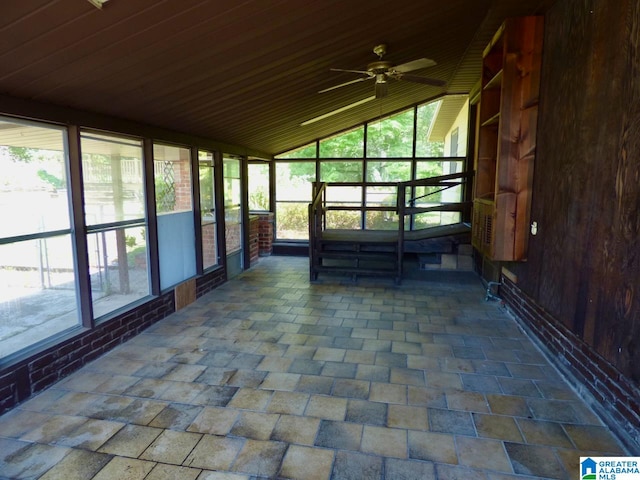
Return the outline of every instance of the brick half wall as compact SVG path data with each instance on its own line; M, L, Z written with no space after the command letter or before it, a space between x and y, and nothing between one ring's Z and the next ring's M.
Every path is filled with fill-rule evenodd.
M567 378L578 392L593 408L601 418L620 438L630 452L640 451L640 390L636 386L582 340L538 305L511 280L502 275L501 280L500 294L508 309L527 332L547 355L549 359Z
M259 218L259 229L258 233L259 243L259 256L268 256L272 254L273 250L274 224L274 214L270 212L266 213L261 213L257 214Z
M32 396L50 386L107 352L130 339L158 321L168 316L176 311L174 290L171 290L111 319L98 324L94 329L81 331L72 337L25 358L0 367L0 415L20 404ZM224 268L219 268L196 278L196 297L200 297L226 281L226 273Z
M105 353L124 342L175 311L174 293L171 291L129 311L97 325L94 329L84 331L63 342L57 344L0 370L0 415L13 407L65 377Z

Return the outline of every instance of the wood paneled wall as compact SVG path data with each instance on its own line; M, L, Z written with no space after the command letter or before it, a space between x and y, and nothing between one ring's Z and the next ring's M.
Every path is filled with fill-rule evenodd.
M546 15L538 136L531 220L538 222L538 234L530 237L528 262L507 265L518 277L518 286L542 308L585 342L589 350L600 355L636 385L640 385L640 1L558 0Z

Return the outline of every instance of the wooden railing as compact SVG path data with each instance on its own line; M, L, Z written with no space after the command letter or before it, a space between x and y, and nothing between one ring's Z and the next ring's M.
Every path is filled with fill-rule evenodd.
M404 215L412 215L429 212L440 211L460 211L465 217L470 218L470 210L472 206L472 202L454 202L444 203L427 207L416 207L416 201L441 192L450 188L462 186L473 177L473 172L467 172L463 173L457 173L398 183L397 201L396 210L402 223ZM416 187L428 187L426 186L441 187L439 189L417 197L413 192L411 197L407 200L406 191L410 188L414 192ZM461 181L453 181L458 179Z
M473 172L464 172L426 178L398 183L397 196L398 232L398 258L400 273L402 273L402 260L404 255L405 233L405 216L437 211L459 211L463 216L466 212L468 216L473 202L463 202L447 203L426 207L416 207L415 205L417 200L442 192L442 191L462 185L473 177ZM425 186L442 187L437 190L428 193L419 197L415 196L415 187L427 187ZM407 189L411 189L411 197L407 200Z
M313 182L312 187L313 191L312 200L308 207L309 231L309 259L311 280L315 280L314 275L314 267L319 261L318 254L322 237L322 232L326 226L325 207L326 209L326 188L327 184L322 182Z

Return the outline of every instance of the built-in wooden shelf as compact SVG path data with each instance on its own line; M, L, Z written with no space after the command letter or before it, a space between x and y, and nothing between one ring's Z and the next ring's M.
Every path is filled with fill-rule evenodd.
M494 125L498 125L500 117L500 112L498 112L492 116L485 121L481 124L482 127Z
M503 71L501 68L485 85L482 90L488 90L493 89L500 88L502 83Z
M536 132L542 47L543 16L531 16L507 19L484 50L476 138L474 199L472 237L473 246L485 257L495 261L526 261L529 233L531 197L536 147ZM516 139L513 132L520 132Z

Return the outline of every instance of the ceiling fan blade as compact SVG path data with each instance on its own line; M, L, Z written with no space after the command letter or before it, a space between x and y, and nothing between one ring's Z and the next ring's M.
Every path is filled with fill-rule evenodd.
M371 73L367 71L357 70L343 69L331 68L330 71L341 72L355 73L369 75L367 76L371 76Z
M392 71L402 73L420 69L435 66L436 62L433 60L425 58L421 58L413 61L398 65L392 68Z
M302 126L308 125L340 113L368 102L376 99L376 96L370 96L356 102L352 103L318 116L305 121L300 124Z
M375 85L375 98L377 99L386 97L388 93L388 84L385 80L385 82L376 82Z
M347 82L330 87L327 88L319 91L318 93L324 93L330 91L349 85L357 83L371 79L373 77L365 77L361 78L358 78L358 79Z
M446 85L445 81L437 79L415 75L400 74L396 74L391 77L398 80L402 80L411 82L441 87Z

